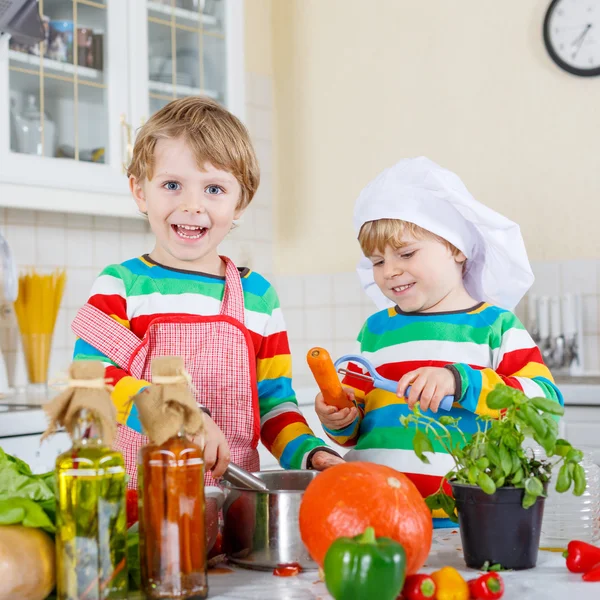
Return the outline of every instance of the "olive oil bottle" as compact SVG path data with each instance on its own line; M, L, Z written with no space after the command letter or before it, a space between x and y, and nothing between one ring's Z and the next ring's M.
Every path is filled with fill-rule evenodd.
M55 423L64 425L73 440L73 447L58 457L56 462L57 514L56 550L57 554L57 600L107 600L126 598L128 594L126 505L126 474L123 456L110 447L114 430L114 408L104 382L104 365L95 361L82 361L72 364L69 388L54 400L47 411L51 413L55 402L61 406Z

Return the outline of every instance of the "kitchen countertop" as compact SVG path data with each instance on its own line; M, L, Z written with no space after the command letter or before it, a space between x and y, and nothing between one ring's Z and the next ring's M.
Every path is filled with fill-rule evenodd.
M324 583L319 580L317 572L308 572L292 578L276 578L269 572L250 571L235 568L229 573L209 575L209 599L217 600L331 600ZM600 583L587 583L582 581L581 576L567 572L564 559L560 553L540 551L537 568L531 570L501 573L505 583L504 600L563 600L570 597L579 600L597 600L600 596ZM460 535L457 530L434 530L434 539L428 560L422 571L428 573L445 566L454 566L467 579L477 577L477 571L466 568L462 555Z

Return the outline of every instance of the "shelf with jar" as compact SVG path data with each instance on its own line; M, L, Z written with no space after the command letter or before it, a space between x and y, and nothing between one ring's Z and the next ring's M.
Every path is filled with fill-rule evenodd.
M44 41L29 47L20 45L15 40L0 39L0 206L120 216L135 216L125 197L129 194L125 168L130 159L136 130L152 114L173 99L194 95L206 95L223 104L244 120L244 0L72 0L44 0L39 3L45 35Z

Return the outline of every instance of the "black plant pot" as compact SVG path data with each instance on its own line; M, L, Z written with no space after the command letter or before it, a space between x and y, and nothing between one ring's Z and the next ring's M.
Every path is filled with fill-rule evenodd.
M506 569L522 570L536 567L545 498L540 497L532 507L524 509L522 505L524 489L508 487L499 488L493 495L488 495L477 486L455 483L450 483L456 503L465 562L471 568L480 569L487 561L491 564L499 564Z

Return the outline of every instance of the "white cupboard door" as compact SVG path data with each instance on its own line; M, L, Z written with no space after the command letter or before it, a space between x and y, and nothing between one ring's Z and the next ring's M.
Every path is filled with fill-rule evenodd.
M28 47L11 40L0 48L0 109L2 113L0 147L0 182L97 193L128 194L127 181L122 169L125 158L125 141L122 132L121 115L128 119L129 95L128 66L124 50L128 44L127 3L122 0L40 0L39 5L46 34L46 41ZM49 210L76 210L77 206L47 206Z
M154 113L174 99L190 96L203 95L215 99L243 119L244 95L244 27L243 0L131 0L129 5L132 45L130 51L130 61L132 68L131 112L132 116L131 129L133 132Z

